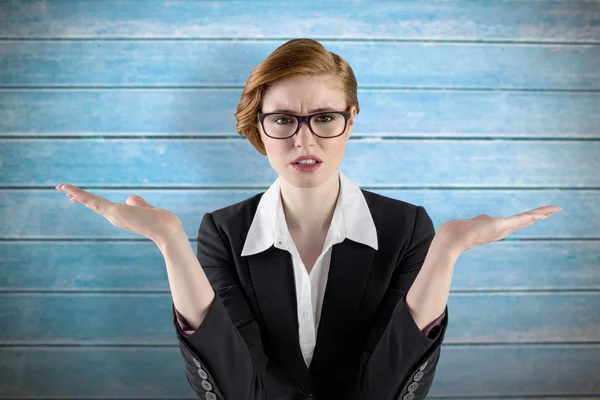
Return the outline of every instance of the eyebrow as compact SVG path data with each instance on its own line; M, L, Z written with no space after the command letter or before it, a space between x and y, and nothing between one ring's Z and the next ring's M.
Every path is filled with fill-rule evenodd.
M337 111L337 110L331 107L322 107L311 110L309 110L308 114L316 113L324 111ZM272 113L286 113L295 114L296 112L297 111L287 109L283 109L279 108L269 112Z

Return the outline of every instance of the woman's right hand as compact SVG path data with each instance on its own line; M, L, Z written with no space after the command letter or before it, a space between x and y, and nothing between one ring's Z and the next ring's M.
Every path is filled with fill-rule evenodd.
M157 245L170 236L174 232L184 229L180 219L173 213L166 209L154 207L139 196L133 195L126 199L126 204L114 203L105 198L91 193L72 185L66 184L61 184L56 187L56 189L65 193L71 198L71 201L83 204L95 212L103 216L113 225L117 227L143 236L155 242Z

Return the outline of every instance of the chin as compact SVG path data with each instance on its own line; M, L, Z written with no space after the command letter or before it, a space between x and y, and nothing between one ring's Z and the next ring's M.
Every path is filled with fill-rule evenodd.
M331 175L331 171L327 171L321 168L317 171L310 173L296 171L293 166L289 165L290 170L285 174L281 175L288 183L294 186L299 187L314 187L319 186L326 182Z

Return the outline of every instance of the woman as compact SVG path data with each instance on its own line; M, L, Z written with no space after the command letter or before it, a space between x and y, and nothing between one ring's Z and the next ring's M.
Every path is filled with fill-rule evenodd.
M448 323L447 302L454 265L460 254L471 248L500 239L559 209L551 205L506 218L493 218L484 214L468 220L449 221L436 231L425 208L363 190L339 170L359 110L356 78L347 62L312 39L294 39L279 47L253 71L244 88L236 115L237 128L268 161L279 176L268 190L233 205L205 214L199 228L196 257L180 220L170 211L152 206L138 196L130 196L125 204L114 203L68 184L56 188L102 215L114 225L153 240L164 254L173 301L174 323L189 383L201 399L213 399L423 399L430 389Z

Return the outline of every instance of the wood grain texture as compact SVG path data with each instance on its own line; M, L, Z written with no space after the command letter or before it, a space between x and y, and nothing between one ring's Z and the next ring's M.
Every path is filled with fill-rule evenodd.
M36 86L55 87L84 86L105 87L208 86L237 87L240 92L253 69L283 42L279 40L261 41L216 41L210 40L188 41L101 41L91 46L85 41L8 41L0 42L0 86ZM361 87L458 88L474 88L532 90L587 90L600 88L600 47L595 45L505 44L379 42L375 41L346 42L322 40L323 45L349 62Z
M134 348L124 347L24 347L16 346L12 348L0 348L0 376L7 377L0 381L0 393L9 398L57 398L172 398L193 397L193 393L186 380L183 361L177 347L156 348L151 346ZM575 398L597 392L597 372L600 367L600 349L596 346L581 344L567 345L529 345L443 346L435 380L430 391L430 396L478 396L551 396ZM497 368L478 369L478 365L493 365Z
M483 137L596 139L600 137L600 92L519 92L420 90L358 89L360 109L352 135L383 137L392 136L445 137L475 138ZM234 114L242 91L237 89L136 89L0 89L0 135L85 136L93 135L128 136L229 136L238 137Z
M0 326L11 327L0 332L0 345L88 345L177 345L174 328L169 322L171 318L172 296L168 293L0 293ZM600 335L600 314L596 310L600 302L600 292L559 293L548 291L536 293L526 292L504 293L452 293L448 301L448 308L452 310L452 326L449 326L444 344L528 343L595 342ZM146 264L146 269L161 269L161 263Z
M41 185L53 188L60 183L68 183L79 186L171 186L183 188L190 186L231 187L242 186L269 186L277 176L266 157L257 152L246 140L214 139L207 140L189 139L172 140L160 139L147 140L105 139L49 139L41 141L34 139L0 139L0 155L2 162L0 173L0 186ZM486 187L509 187L514 186L599 188L600 184L600 141L538 141L450 140L389 140L373 138L349 141L341 169L359 185L379 187L391 186Z
M96 228L101 222L89 225L91 230L87 235L93 237L84 241L81 226L88 222L69 217L72 225L79 221L74 233L67 229L68 223L57 224L57 232L52 234L66 239L56 240L39 234L44 240L25 239L25 231L19 240L6 240L0 243L0 292L21 292L34 294L38 292L111 293L144 293L169 292L169 287L163 258L155 244L149 241L136 242L124 240L124 235L117 235L114 226L112 231ZM532 235L533 226L525 229L522 234L512 233L508 239L472 249L460 256L452 283L452 293L468 292L481 293L500 291L592 291L600 289L600 270L597 266L600 259L600 249L596 240L561 240L540 238L555 227L548 222L548 228L539 230L537 235ZM190 234L190 244L196 251L195 234ZM579 313L578 317L585 318L586 314Z
M558 240L597 239L600 216L597 209L600 199L600 193L596 190L503 189L499 188L493 190L469 188L427 189L419 188L393 189L371 188L373 192L413 204L424 205L437 228L450 219L468 218L485 213L495 217L509 216L548 204L563 204L563 210L546 219L524 229L512 233L506 239L533 239ZM84 239L145 239L141 236L118 228L111 224L103 217L91 211L83 205L72 203L66 195L55 190L11 189L0 191L0 200L4 206L0 210L0 219L6 223L0 225L0 237L13 240L28 239L65 239L69 240ZM91 187L86 190L115 202L124 203L128 196L137 194L155 206L169 209L179 217L189 237L195 239L204 213L232 204L257 194L266 189L187 189L183 188L161 189L98 189Z
M255 66L286 40L304 36L316 39L349 62L358 78L360 111L341 169L363 188L426 208L436 227L451 219L481 215L506 216L549 204L561 205L563 211L494 243L466 251L457 262L449 298L450 324L429 399L600 399L600 154L600 1L455 1L433 2L300 1L18 0L0 2L0 346L0 399L193 399L171 321L171 299L163 257L152 242L117 227L53 188L59 183L72 183L119 203L135 193L157 206L170 209L180 217L194 251L198 227L204 213L241 201L267 188L277 176L264 157L236 132L234 114L245 82Z
M143 8L136 0L115 0L92 2L81 0L35 0L0 3L0 38L138 38L142 39L169 38L212 38L235 39L279 37L298 37L354 39L376 39L483 40L596 42L600 41L600 26L597 22L600 12L596 1L525 1L513 2L497 1L475 2L452 1L436 2L390 2L289 0L277 1L283 6L265 8L266 1L168 1L145 0Z

